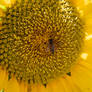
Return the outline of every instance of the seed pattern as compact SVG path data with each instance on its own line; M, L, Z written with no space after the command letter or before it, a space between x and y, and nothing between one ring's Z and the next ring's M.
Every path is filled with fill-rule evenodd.
M15 75L17 80L27 81L29 83L41 83L45 86L50 80L69 72L70 67L76 62L80 54L83 42L84 34L83 29L83 25L82 21L79 17L79 15L76 10L71 4L71 3L65 0L32 0L28 1L23 0L20 2L15 1L17 2L11 8L7 8L7 10L4 17L2 17L2 27L0 31L0 64L1 66L6 68L9 74L9 79L14 75Z

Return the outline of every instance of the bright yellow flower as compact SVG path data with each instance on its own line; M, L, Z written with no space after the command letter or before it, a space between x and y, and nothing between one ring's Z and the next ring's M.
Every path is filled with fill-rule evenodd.
M69 0L72 5L77 8L78 11L80 15L79 14L80 18L86 23L83 26L86 27L82 30L85 32L85 37L84 44L83 44L82 43L83 38L82 40L79 40L77 38L77 41L81 41L78 45L81 45L82 44L83 49L83 50L77 61L77 63L72 66L71 69L66 67L67 66L67 63L62 62L64 63L63 64L67 70L62 70L63 71L58 74L62 74L62 76L57 77L57 73L56 72L55 77L56 78L49 81L50 78L45 75L41 75L43 79L45 78L43 77L47 78L47 82L44 80L42 81L44 82L39 82L39 76L36 76L37 82L29 83L32 81L26 79L26 77L24 76L22 78L24 78L25 82L23 81L18 80L18 78L21 78L20 76L24 74L22 74L19 71L19 76L18 74L16 70L17 75L10 75L7 69L7 68L10 63L11 65L10 61L9 64L7 63L8 58L5 59L6 65L5 67L3 63L1 65L1 61L3 57L1 54L3 51L3 49L1 49L2 48L5 46L1 45L2 41L2 40L1 40L3 36L1 35L3 32L0 33L0 87L0 92L92 92L92 60L92 38L92 11L92 0ZM40 48L41 52L47 52L43 54L40 54L45 56L47 55L52 55L52 58L54 58L53 56L53 55L56 49L56 48L54 47L59 46L53 42L53 39L49 39L49 41L48 41L47 37L48 38L49 31L47 30L44 36L38 37L40 36L36 36L36 41L35 41L31 40L32 41L33 41L32 46L36 48L35 44L40 44ZM0 3L0 32L2 29L2 22L3 16L6 16L6 12L9 6L10 8L14 5L15 1L16 0L1 0ZM18 40L15 46L17 45L20 38L15 35L13 35L14 39ZM26 38L23 40L29 41L28 44L30 43L30 40L31 39L28 39L34 35L30 35L29 38ZM42 42L46 42L45 41L49 43L45 43L45 44L49 44L44 46ZM4 59L5 57L12 58L5 54L4 54ZM14 69L14 67L11 67L12 71L11 69L12 73ZM27 20L23 20L23 17L22 19L24 24L26 21ZM19 29L22 30L20 24L17 25L21 28ZM81 25L80 20L78 21L79 25ZM8 42L5 40L3 40L6 44ZM17 57L16 58L18 59L22 61L23 60ZM48 10L43 13L47 14ZM26 62L23 61L23 66L24 64L25 65ZM55 35L55 39L58 39L57 35L56 37ZM26 34L29 34L29 31L27 31ZM24 35L21 33L17 34L20 35ZM18 68L22 69L21 68L21 64ZM22 53L22 50L27 51L27 50L22 49L21 51ZM26 56L26 54L24 54L24 59ZM61 59L61 58L60 56L58 60L57 61ZM73 58L75 61L75 57L70 57ZM64 43L66 47L67 43ZM10 20L7 22L11 23ZM79 50L80 49L82 48L79 46ZM60 52L56 53L59 55ZM15 23L15 18L13 22ZM23 24L24 28L26 26ZM82 26L78 26L77 26L78 28ZM80 39L83 37L81 35ZM77 55L77 53L79 52L75 51ZM53 59L54 63L56 61ZM33 69L38 69L37 67ZM54 76L54 74L51 72L53 76ZM53 16L50 18L53 19ZM6 51L7 51L7 47L5 50ZM20 52L16 51L18 52L19 55L20 53ZM46 67L47 71L49 70ZM67 0L63 0L61 1L65 1ZM39 30L42 28L38 28ZM47 60L41 59L45 61ZM17 70L17 66L15 67ZM24 66L22 67L24 68L26 66ZM41 67L43 70L45 69ZM52 77L50 73L49 75ZM34 0L30 1L33 2ZM50 23L50 19L49 22L47 23ZM72 42L71 45L73 46ZM67 58L62 58L64 59L66 59ZM36 6L39 7L39 6L40 5ZM56 16L58 16L57 13ZM53 26L52 23L51 26ZM54 34L52 33L51 33L52 35ZM43 58L47 59L45 57ZM73 60L70 61L73 62ZM28 66L30 64L29 62ZM70 64L69 68L71 66ZM30 18L25 18L28 19ZM37 64L40 62L36 63ZM49 0L45 0L47 1ZM51 0L53 1L55 0ZM13 17L12 15L11 17ZM43 21L45 21L44 19ZM41 23L40 21L39 23ZM38 30L37 32L39 32ZM77 36L79 36L78 34ZM75 54L74 56L76 56ZM39 59L38 57L37 59ZM41 63L43 63L42 61ZM16 64L15 62L14 64ZM64 65L66 64L66 66ZM30 66L32 66L31 64ZM61 69L61 67L59 68ZM63 67L62 69L64 69ZM24 79L20 79L22 80ZM35 13L34 14L35 16ZM54 16L54 13L53 14ZM45 27L45 24L44 25ZM8 44L7 45L8 47ZM79 51L80 53L80 50ZM16 53L15 54L16 56ZM12 54L11 55L12 57ZM68 63L69 65L69 62ZM29 66L28 67L29 69ZM65 73L62 73L63 72ZM65 74L66 73L68 74Z

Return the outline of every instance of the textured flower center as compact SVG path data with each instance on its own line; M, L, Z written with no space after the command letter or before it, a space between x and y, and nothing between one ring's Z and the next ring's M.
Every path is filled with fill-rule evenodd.
M45 84L49 82L49 80L57 77L63 75L63 74L68 72L72 65L76 62L78 57L79 57L81 51L81 47L84 35L83 30L83 25L81 19L80 19L76 10L70 3L64 0L29 0L31 1L26 1L16 2L12 7L7 9L5 13L5 15L2 19L2 27L0 31L0 64L1 66L6 68L9 73L9 74L13 75L14 74L18 80L22 80L35 83L40 83Z

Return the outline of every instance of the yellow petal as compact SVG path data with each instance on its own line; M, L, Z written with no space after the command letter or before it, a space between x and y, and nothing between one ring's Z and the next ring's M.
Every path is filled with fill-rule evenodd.
M74 70L72 71L72 76L71 77L73 81L78 87L80 87L80 89L82 90L82 92L92 92L92 70L90 69L90 72L89 69L87 69L87 66L86 66L85 65L83 66L83 64L82 65L81 64L77 65L77 68L74 69ZM88 68L89 68L89 67Z
M8 81L6 77L7 75L5 70L2 70L0 67L0 90L6 87L7 83L7 81Z
M82 92L82 91L79 86L78 86L73 82L71 77L69 76L68 75L65 79L68 81L66 83L70 86L71 90L71 92Z
M27 92L27 84L23 82L19 83L19 92Z
M9 92L21 92L19 90L19 86L17 80L14 78L10 79L7 83L6 90L4 91Z
M0 5L6 6L7 7L11 7L12 3L13 5L16 0L0 0Z
M63 85L63 81L64 82L62 78L59 79L53 80L52 81L52 82L48 84L47 89L48 87L48 91L46 92L61 92L62 89L62 92L66 92L64 88L66 86Z

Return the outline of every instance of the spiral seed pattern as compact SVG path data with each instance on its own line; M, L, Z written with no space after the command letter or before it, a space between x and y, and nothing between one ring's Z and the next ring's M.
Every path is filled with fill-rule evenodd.
M76 9L73 7L71 3L65 0L29 0L27 1L23 0L19 2L15 1L17 2L10 8L7 8L7 12L6 10L5 15L2 19L2 26L0 32L0 65L5 68L6 68L9 74L9 76L15 75L18 80L26 81L29 83L38 83L47 84L50 80L62 75L68 72L71 67L77 60L80 54L83 42L84 35L83 24L81 19L80 19Z

